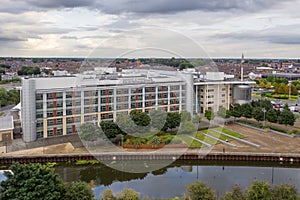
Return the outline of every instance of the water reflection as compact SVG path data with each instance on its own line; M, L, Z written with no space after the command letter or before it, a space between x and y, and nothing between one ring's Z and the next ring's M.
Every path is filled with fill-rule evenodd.
M122 191L125 187L132 188L141 193L144 197L157 198L167 198L184 195L185 190L185 186L198 180L206 183L209 187L213 188L218 196L222 196L227 191L231 189L234 185L239 184L243 189L249 186L253 180L257 179L267 181L274 184L282 184L280 183L294 184L299 190L300 188L300 166L287 164L288 165L276 165L270 166L270 163L264 164L260 163L260 166L254 166L253 163L217 162L190 162L192 161L182 162L178 161L162 169L147 173L129 173L123 172L110 168L105 165L80 166L68 165L61 165L56 167L57 172L60 173L65 181L81 180L95 184L94 191L98 199L102 191L109 188L115 193Z

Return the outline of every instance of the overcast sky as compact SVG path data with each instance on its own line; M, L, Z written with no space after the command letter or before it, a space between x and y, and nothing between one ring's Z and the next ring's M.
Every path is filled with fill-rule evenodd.
M300 58L300 0L181 0L1 0L0 11L0 56L51 57L119 57L119 55L152 57L159 56L166 57L174 55L180 57L240 57L243 52L247 58Z

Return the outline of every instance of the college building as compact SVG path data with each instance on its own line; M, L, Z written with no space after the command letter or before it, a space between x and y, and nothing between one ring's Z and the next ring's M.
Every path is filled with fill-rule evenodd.
M193 114L202 114L207 110L212 110L216 113L220 107L224 107L228 110L232 103L243 103L251 101L251 86L254 82L241 81L226 79L226 75L221 72L210 72L203 74L196 72L162 71L156 70L125 70L121 73L105 73L97 74L94 72L74 76L58 77L27 77L22 79L21 108L21 118L23 134L23 141L28 142L35 141L36 139L77 133L81 124L89 122L92 123L99 123L103 120L115 120L120 114L128 114L132 109L137 109L147 113L155 109L162 109L167 112L179 112L186 110Z

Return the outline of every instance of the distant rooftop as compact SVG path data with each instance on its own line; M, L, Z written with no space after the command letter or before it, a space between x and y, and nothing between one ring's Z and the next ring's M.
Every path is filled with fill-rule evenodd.
M13 117L11 116L3 116L5 117L0 117L0 131L11 130L15 129L14 128L13 121Z

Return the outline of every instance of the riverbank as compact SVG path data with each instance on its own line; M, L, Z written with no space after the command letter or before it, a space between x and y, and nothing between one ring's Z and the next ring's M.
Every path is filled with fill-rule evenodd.
M300 155L298 154L269 153L246 153L236 152L238 153L230 152L226 153L220 152L219 153L215 152L206 153L188 152L182 153L169 151L171 152L162 152L158 153L148 152L130 152L122 153L118 152L112 153L98 153L92 154L88 153L74 154L55 154L33 155L5 155L0 158L0 164L9 164L15 162L26 163L30 163L61 162L75 162L79 160L94 160L96 159L102 161L129 161L136 160L134 161L155 160L209 160L232 161L260 161L267 162L265 161L276 162L300 162Z

